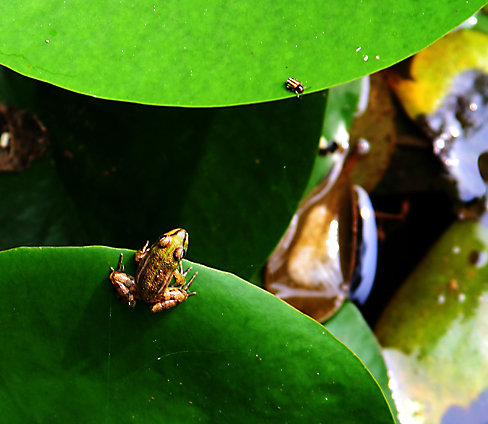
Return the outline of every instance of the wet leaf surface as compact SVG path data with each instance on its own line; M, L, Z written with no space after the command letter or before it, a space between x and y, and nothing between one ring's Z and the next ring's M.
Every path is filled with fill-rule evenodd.
M328 318L338 310L348 295L355 261L355 248L348 248L356 242L356 233L352 230L357 206L353 202L354 192L347 173L342 173L336 181L326 180L314 189L302 202L285 234L268 260L265 277L266 289L308 315L320 322Z

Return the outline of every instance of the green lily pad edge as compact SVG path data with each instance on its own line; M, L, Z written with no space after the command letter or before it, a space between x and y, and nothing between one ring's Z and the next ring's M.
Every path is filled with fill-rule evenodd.
M191 287L197 294L171 310L151 315L147 305L140 301L133 310L117 301L109 279L110 266L117 267L120 252L124 254L125 272L135 274L134 251L100 246L83 247L22 247L0 252L0 273L4 291L0 313L2 341L0 350L3 360L0 366L4 384L0 390L0 407L9 422L35 421L75 419L85 421L125 422L130 421L173 422L208 421L215 422L290 422L393 423L393 417L381 389L359 358L318 323L261 289L231 274L184 261L184 269L192 266L189 276L199 272Z

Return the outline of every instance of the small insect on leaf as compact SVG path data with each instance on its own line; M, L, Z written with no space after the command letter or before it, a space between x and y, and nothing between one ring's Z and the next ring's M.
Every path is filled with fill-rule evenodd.
M294 78L288 78L285 84L286 89L296 94L298 99L299 98L301 93L302 95L305 89L302 84L302 83L297 80Z

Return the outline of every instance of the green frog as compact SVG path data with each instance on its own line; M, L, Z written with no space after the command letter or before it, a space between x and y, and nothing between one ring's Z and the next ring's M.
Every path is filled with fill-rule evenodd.
M173 307L187 299L191 295L197 292L188 292L189 287L198 273L195 273L187 284L186 277L191 268L183 272L182 260L188 249L189 234L183 229L174 229L160 237L157 242L148 248L149 242L141 249L136 252L135 259L139 264L135 278L125 273L122 263L123 257L122 252L116 271L111 267L110 279L116 291L117 296L122 303L134 307L137 299L153 304L150 308L151 312L159 312ZM174 276L175 284L169 286Z

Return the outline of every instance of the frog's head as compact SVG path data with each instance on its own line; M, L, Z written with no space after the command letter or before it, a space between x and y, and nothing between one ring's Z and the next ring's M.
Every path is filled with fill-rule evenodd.
M159 239L159 243L162 248L171 249L174 251L174 258L178 261L182 260L186 254L188 248L189 240L189 236L185 229L178 228L173 230L166 233Z

